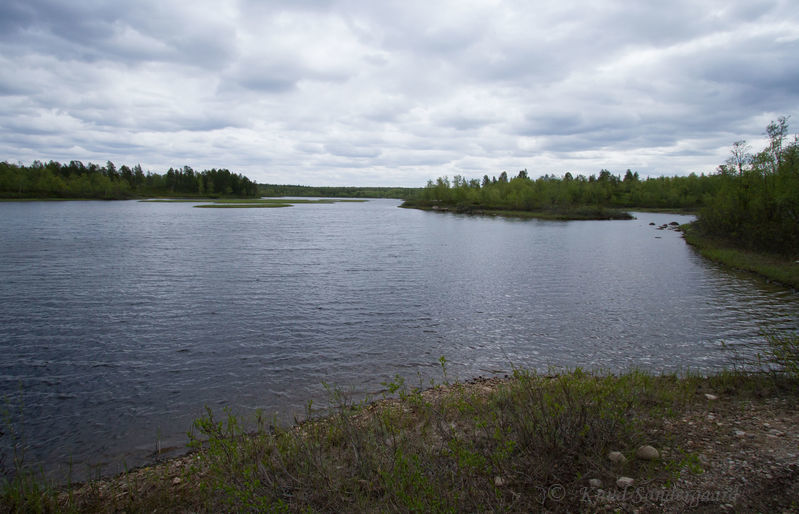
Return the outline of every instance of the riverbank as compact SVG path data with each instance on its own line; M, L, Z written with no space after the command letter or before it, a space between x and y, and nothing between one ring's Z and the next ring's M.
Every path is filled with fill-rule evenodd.
M129 194L122 196L107 197L89 196L12 196L0 196L0 202L51 202L88 201L125 201L129 200L175 202L199 202L203 201L216 202L228 202L260 200L261 196L239 196L217 195L213 196L205 195L193 195L181 194L177 195L161 194Z
M477 206L455 206L412 200L407 200L399 207L439 212L449 212L461 214L511 217L560 221L581 220L627 220L636 219L629 213L624 211L602 207L584 206L560 210L551 209L533 210L522 210L494 209Z
M692 223L681 227L686 242L696 248L702 256L726 266L756 274L770 280L799 290L799 260L791 259L778 255L751 251L738 248L729 242L721 239L706 236L699 230L696 224Z
M781 511L797 507L799 492L799 412L797 379L777 374L747 374L727 372L711 377L655 375L638 372L606 377L577 370L550 377L519 371L512 376L443 384L423 391L406 386L400 379L385 385L394 396L373 402L353 403L334 391L332 414L282 429L263 422L255 433L246 433L234 418L219 420L210 415L195 424L197 450L192 454L104 480L79 485L58 491L33 488L4 496L4 511L27 510L95 512L152 511L202 512L256 510L377 512L381 511L502 511L506 512L631 510L680 512L693 509Z

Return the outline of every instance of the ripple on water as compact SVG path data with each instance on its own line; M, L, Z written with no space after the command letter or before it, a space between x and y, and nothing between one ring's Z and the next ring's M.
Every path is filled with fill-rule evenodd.
M207 405L248 414L259 408L285 422L304 415L308 399L324 406L327 395L321 383L335 384L360 395L380 391L381 383L400 373L410 382L442 378L438 357L445 355L450 378L509 372L512 367L586 367L614 371L636 366L657 370L715 371L729 362L721 342L746 353L758 339L763 328L797 330L798 295L707 264L674 233L654 233L648 222L688 221L687 217L640 213L638 221L562 223L444 215L396 208L394 200L286 209L221 210L211 213L184 204L121 202L0 203L0 392L9 399L14 420L30 443L28 455L49 467L74 461L73 480L85 473L87 464L102 464L108 473L146 462L156 445L181 446L191 422Z

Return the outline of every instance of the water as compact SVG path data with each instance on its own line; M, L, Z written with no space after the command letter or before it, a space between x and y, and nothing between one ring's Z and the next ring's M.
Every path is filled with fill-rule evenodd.
M382 383L398 373L413 383L441 378L438 357L447 356L449 375L460 378L507 373L515 366L538 369L579 366L614 371L637 367L658 371L693 370L709 374L729 364L730 353L722 348L722 341L745 351L758 341L762 326L796 331L799 302L796 293L720 269L700 258L674 231L657 231L649 223L686 222L690 217L641 213L635 221L555 222L463 216L399 209L395 200L377 200L364 203L301 205L283 209L194 209L190 203L89 202L0 203L0 391L10 415L2 445L8 454L12 427L25 441L27 461L43 463L50 472L79 476L114 472L149 461L156 449L183 448L191 421L209 408L247 414L259 409L285 423L302 416L308 399L324 404L323 382L337 385L357 396L379 393Z

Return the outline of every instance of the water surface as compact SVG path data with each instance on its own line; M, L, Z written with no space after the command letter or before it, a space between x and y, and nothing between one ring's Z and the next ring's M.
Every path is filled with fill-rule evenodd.
M648 223L685 222L691 217L640 213L634 221L560 222L465 216L399 209L395 200L377 200L364 203L300 205L285 209L194 209L190 203L89 202L0 203L0 386L16 432L24 436L28 459L62 471L73 462L73 476L80 477L93 464L108 474L146 462L157 448L183 447L191 421L208 407L246 413L259 408L285 422L302 415L308 399L324 404L324 381L361 395L380 392L380 383L400 374L412 382L441 378L438 357L447 356L450 375L462 378L510 372L513 366L538 369L579 366L614 371L638 367L657 371L692 370L709 374L730 363L722 342L745 350L759 340L762 327L797 330L798 295L751 277L727 272L700 258L674 231L658 231ZM3 448L8 451L11 439L7 429Z

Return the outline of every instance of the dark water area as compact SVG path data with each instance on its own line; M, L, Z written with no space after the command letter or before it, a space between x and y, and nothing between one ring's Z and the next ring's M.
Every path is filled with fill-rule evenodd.
M15 433L28 462L40 462L54 477L71 471L73 478L112 473L150 461L156 448L184 448L191 422L209 408L251 415L257 408L285 423L303 415L307 400L325 404L324 381L360 396L380 393L381 383L400 373L410 383L442 378L438 358L445 355L451 379L509 373L514 366L541 370L575 367L619 371L636 367L654 371L716 372L731 363L722 343L750 354L761 341L761 329L798 330L798 294L748 276L723 270L699 257L675 231L658 231L648 223L687 222L688 216L638 213L638 220L565 222L475 217L400 209L392 199L362 203L299 205L284 209L194 209L190 203L90 202L0 203L0 390L7 414L1 439L7 467Z

